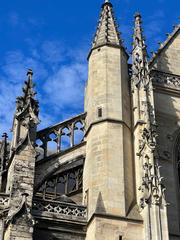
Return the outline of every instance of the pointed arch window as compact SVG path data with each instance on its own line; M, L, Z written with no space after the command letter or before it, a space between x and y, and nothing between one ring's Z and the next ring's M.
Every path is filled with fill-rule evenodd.
M48 199L55 199L59 197L60 196L65 195L70 196L74 194L82 192L82 184L83 170L83 166L78 166L78 167L68 170L59 174L53 176L46 180L43 185L39 188L38 193L39 196L40 194L43 198Z

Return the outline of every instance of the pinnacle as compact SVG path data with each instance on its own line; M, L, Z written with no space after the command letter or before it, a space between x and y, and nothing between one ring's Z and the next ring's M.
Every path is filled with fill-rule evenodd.
M25 109L27 105L31 105L34 109L34 110L37 115L38 109L38 101L34 98L36 94L36 92L34 90L34 84L32 79L33 71L30 69L28 69L27 74L28 79L24 82L24 85L22 89L24 94L21 96L17 97L16 105L17 112L20 112L24 110L22 109Z
M134 36L133 47L133 53L132 51L133 58L133 66L135 66L137 64L136 59L137 54L139 57L139 61L140 59L142 64L147 66L148 65L147 58L147 51L145 41L145 37L143 35L143 30L141 25L142 23L142 19L140 13L136 13L135 16L135 22L134 33L133 38Z
M27 74L27 76L32 76L33 74L33 73L32 69L28 69Z
M134 18L135 16L135 21L134 36L134 44L133 42L134 48L137 44L138 45L142 47L145 46L144 40L145 40L144 36L143 35L143 30L141 25L142 21L142 18L140 13L138 12L136 12Z
M32 69L28 69L27 74L28 77L27 82L26 80L23 88L24 96L25 99L29 97L35 97L33 96L37 93L35 93L33 88L34 86L33 80L32 79L33 73Z

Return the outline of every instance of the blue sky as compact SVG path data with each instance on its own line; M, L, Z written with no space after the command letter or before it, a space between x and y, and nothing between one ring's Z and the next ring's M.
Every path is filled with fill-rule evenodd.
M26 72L27 68L32 68L34 72L34 80L36 84L37 96L40 103L40 115L41 123L39 128L43 128L47 126L58 122L75 115L83 111L83 106L84 86L87 79L87 63L86 58L88 54L97 24L102 0L93 0L89 1L85 0L71 1L53 0L33 0L29 1L15 0L8 0L6 1L1 1L0 14L0 34L1 38L0 57L0 133L8 132L11 127L13 115L15 108L15 98L21 94L21 89L26 76ZM149 52L158 49L158 41L164 41L166 37L164 33L172 33L172 25L179 24L179 18L180 0L153 0L149 1L137 0L112 0L117 21L120 27L125 44L129 52L131 49L131 45L133 29L133 16L136 11L140 11L143 17L145 33Z

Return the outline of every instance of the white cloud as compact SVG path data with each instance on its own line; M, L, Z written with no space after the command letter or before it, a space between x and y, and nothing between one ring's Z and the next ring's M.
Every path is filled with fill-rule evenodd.
M52 76L50 76L44 85L44 90L49 97L48 102L50 98L52 103L52 108L56 108L59 111L66 108L71 108L78 109L79 105L83 105L82 104L84 92L84 80L86 79L86 75L87 69L85 64L79 63L71 63L73 64L60 66L59 70Z
M50 63L58 63L64 60L65 60L66 56L65 57L66 52L64 46L58 42L56 41L45 41L42 45L42 60Z
M86 54L81 50L76 49L72 50L63 48L62 43L46 41L39 46L31 47L26 56L20 51L16 51L8 52L2 61L5 65L0 66L0 133L8 132L11 126L15 109L15 101L17 96L22 95L22 90L23 83L26 78L26 74L27 68L32 68L34 73L34 79L37 84L37 98L40 103L40 117L41 121L40 128L43 128L62 120L62 117L69 117L70 114L77 114L80 109L82 110L84 90L84 83L86 79L87 69L86 63L84 61Z

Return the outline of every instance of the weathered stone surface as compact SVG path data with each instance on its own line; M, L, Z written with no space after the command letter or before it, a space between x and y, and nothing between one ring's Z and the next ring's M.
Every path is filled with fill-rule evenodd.
M141 26L141 17L138 12L135 16L135 26L133 46L132 71L128 65L128 57L119 35L110 1L106 0L102 6L102 11L91 51L88 57L89 65L88 80L85 93L85 112L65 121L36 132L36 126L38 122L38 105L33 88L32 75L32 70L28 70L28 77L23 89L23 96L17 98L16 107L13 124L13 138L10 147L5 133L0 144L0 207L0 239L7 240L72 240L135 240L176 240L180 238L180 110L180 26L177 26L148 65L146 47ZM68 148L63 150L63 136L68 139ZM75 142L77 131L81 133L82 138Z

